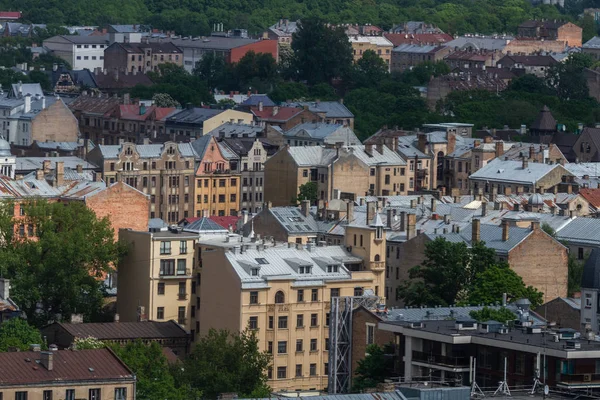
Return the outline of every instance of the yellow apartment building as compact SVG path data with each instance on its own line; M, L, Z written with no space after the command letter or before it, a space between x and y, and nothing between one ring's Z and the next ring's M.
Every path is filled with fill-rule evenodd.
M355 62L361 59L365 51L370 50L374 51L377 55L385 61L389 70L391 63L391 57L394 44L384 37L382 36L372 36L354 35L349 37L349 40L352 46L354 60Z
M195 325L200 335L205 335L210 328L238 331L248 328L257 332L260 349L273 355L272 365L268 369L268 384L275 390L323 390L327 387L329 368L329 330L331 298L341 296L361 296L366 293L380 294L384 285L385 235L382 228L373 225L368 227L356 227L349 236L351 242L356 234L356 246L330 246L295 243L276 243L271 240L253 239L236 237L199 241L197 249L199 262L197 271L202 277L198 300L200 306Z
M121 321L128 322L145 320L160 321L174 320L189 332L191 326L190 319L192 312L189 299L196 289L192 277L194 254L194 240L198 238L198 234L186 232L179 228L171 228L167 230L160 230L152 232L119 229L119 241L128 247L128 253L118 267L117 287L119 294L117 300L117 310Z
M235 172L236 168L232 168L229 160L223 155L223 150L213 136L204 136L191 143L198 155L199 163L196 170L195 178L196 182L195 191L194 213L197 217L214 215L219 216L234 216L238 213L240 201L240 184L241 176L239 172Z

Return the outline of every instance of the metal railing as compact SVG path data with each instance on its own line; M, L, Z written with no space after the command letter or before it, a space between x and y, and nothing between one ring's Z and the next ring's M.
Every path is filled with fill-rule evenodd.
M589 384L596 384L600 385L600 374L588 373L590 374L560 374L559 383L566 384L574 384L578 385Z
M440 365L455 367L469 367L469 358L460 356L461 357L446 356L438 354L415 351L413 351L412 358L413 356L413 361L424 362L424 363Z

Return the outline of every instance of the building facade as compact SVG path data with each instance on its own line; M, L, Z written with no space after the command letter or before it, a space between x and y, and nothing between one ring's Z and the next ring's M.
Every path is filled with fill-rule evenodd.
M168 42L160 43L153 42L129 43L121 43L115 42L105 49L104 69L135 72L158 72L160 66L166 64L171 64L179 66L183 66L183 51L172 43Z
M108 35L99 36L91 35L87 36L71 35L61 35L52 37L43 41L43 46L48 49L54 56L62 58L70 64L74 70L80 70L87 69L92 71L97 68L104 69L104 51L108 44Z

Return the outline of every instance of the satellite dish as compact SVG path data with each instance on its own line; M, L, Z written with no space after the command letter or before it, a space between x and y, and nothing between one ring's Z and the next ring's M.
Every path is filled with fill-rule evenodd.
M550 386L546 385L544 387L544 394L546 397L549 393L549 387Z

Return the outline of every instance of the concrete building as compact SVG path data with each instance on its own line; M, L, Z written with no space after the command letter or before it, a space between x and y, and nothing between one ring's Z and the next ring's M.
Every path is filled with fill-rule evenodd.
M224 150L212 136L204 136L191 143L197 155L195 175L193 214L198 217L215 215L220 216L236 216L239 209L240 201L240 178L239 165L232 165L231 160L224 156Z
M348 37L353 50L353 56L355 62L362 58L365 51L369 50L373 51L385 62L389 69L391 62L391 54L394 46L389 40L382 36L372 36L354 35Z
M68 350L56 351L46 351L8 352L0 354L0 370L4 378L0 384L0 390L6 398L38 400L57 398L63 398L67 399L82 398L97 400L108 399L124 400L135 399L136 376L117 356L113 351L108 348L73 351Z
M169 42L159 43L146 41L139 43L122 43L114 42L105 49L104 69L111 71L112 70L136 72L157 72L162 64L173 64L179 66L183 66L183 51L173 44Z
M295 126L283 133L284 139L287 144L291 146L335 145L340 143L345 146L359 145L361 142L349 126L343 125L333 124L322 122L313 123L307 122Z
M548 69L559 62L549 55L506 55L496 62L497 68L504 68L525 70L527 74L532 74L540 78L544 78Z
M112 111L123 102L121 99L109 96L98 97L84 94L79 97L69 104L69 108L75 116L79 124L79 128L82 138L91 140L95 143L102 144L102 139L105 135L104 130L104 114Z
M329 360L329 314L331 298L341 296L359 296L365 293L379 293L382 283L383 264L380 260L382 252L382 233L375 225L352 232L362 238L363 246L352 248L352 254L344 246L317 246L313 244L274 244L271 240L230 238L230 240L201 240L198 246L199 270L203 276L199 294L200 313L196 323L201 335L205 335L210 328L238 331L248 328L256 331L259 342L259 349L273 354L273 364L268 370L268 385L275 390L322 390L327 387Z
M150 196L149 218L159 218L171 224L176 223L182 219L193 215L194 178L196 153L190 143L179 143L167 142L163 144L136 145L132 143L124 143L120 145L98 145L88 154L88 159L100 167L103 180L110 184L121 181L145 194Z
M363 145L334 148L319 146L283 148L265 163L265 201L271 202L276 206L286 206L295 203L301 185L311 182L317 184L317 198L326 202L335 199L346 199L353 200L366 194L381 196L397 194L404 194L407 189L406 170L406 162L394 151L383 145Z
M585 43L583 44L581 49L584 54L588 54L589 55L595 60L600 60L600 37L596 36L595 36L589 40Z
M581 298L564 297L558 297L544 304L533 310L538 314L542 316L550 323L555 323L558 328L566 328L573 329L580 332L582 328L585 329L585 326L581 322Z
M74 70L80 70L87 69L92 71L98 68L104 69L104 51L109 43L107 35L98 36L94 35L85 36L73 35L61 35L52 37L43 41L43 46L49 50L52 55L62 58L69 63Z
M125 229L119 230L119 239L129 250L123 261L119 265L117 286L119 294L117 301L117 311L122 322L147 321L164 321L175 320L186 332L194 328L191 319L190 297L194 294L196 289L193 283L194 255L194 243L198 235L186 232L179 228L154 231L136 231Z
M402 72L406 70L409 70L425 62L436 62L442 60L448 54L449 54L452 48L441 45L406 44L402 44L393 48L391 55L391 72Z

